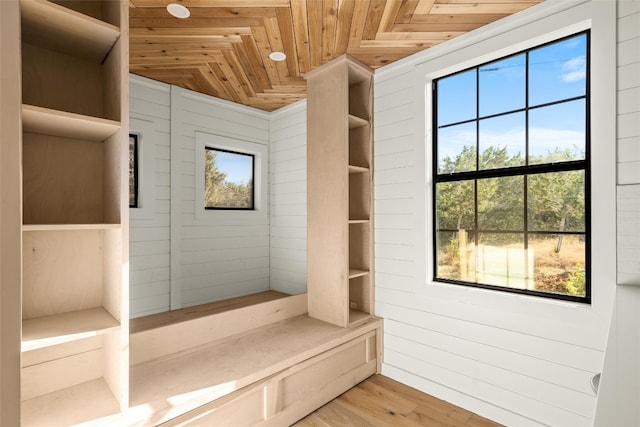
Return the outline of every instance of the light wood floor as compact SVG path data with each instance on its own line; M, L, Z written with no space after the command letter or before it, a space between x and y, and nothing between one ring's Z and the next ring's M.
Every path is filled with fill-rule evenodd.
M501 425L487 419L416 390L382 375L375 375L356 386L311 414L294 425L296 427L347 427L372 426L381 427L420 426L455 427L459 426L470 427L497 427Z

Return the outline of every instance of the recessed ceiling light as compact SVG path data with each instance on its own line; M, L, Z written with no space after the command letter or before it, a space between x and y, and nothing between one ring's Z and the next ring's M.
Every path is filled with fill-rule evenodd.
M167 11L173 16L177 18L184 19L189 17L190 16L190 12L188 8L180 4L174 3L172 3L167 5Z
M275 52L271 52L268 57L274 61L284 61L286 58L286 54L282 52L276 51Z

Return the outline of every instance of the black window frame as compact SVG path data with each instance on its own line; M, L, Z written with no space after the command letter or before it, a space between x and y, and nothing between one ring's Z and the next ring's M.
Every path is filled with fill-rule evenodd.
M432 183L432 210L433 254L432 258L433 268L432 281L437 282L493 290L510 293L536 296L552 299L591 304L592 300L591 287L591 169L591 140L590 51L591 43L590 30L585 30L501 57L434 79L432 83ZM437 228L437 196L436 187L438 183L473 180L476 189L479 179L504 177L524 176L524 208L523 212L524 230L506 230L501 232L508 233L524 233L524 248L527 248L529 234L544 235L584 235L585 243L585 296L581 296L507 287L453 279L437 277L438 267L438 232L457 231ZM495 114L480 116L480 104L479 99L480 85L476 83L476 113L474 118L438 126L438 111L437 84L439 80L472 70L476 70L476 82L479 82L479 71L483 66L522 54L526 54L525 107ZM584 232L560 231L532 231L528 229L527 198L527 176L553 172L566 172L569 171L584 171L585 176L584 201L585 227ZM571 97L532 106L529 105L529 52L581 35L586 35L586 71L585 92L583 96ZM580 100L585 100L585 159L552 163L528 165L529 157L529 111L554 105ZM480 147L479 142L480 138L479 125L480 120L507 115L525 111L525 165L488 169L479 169ZM470 171L438 174L438 129L462 124L476 122L476 171ZM478 226L478 203L476 190L474 203L474 232L476 240L479 231Z
M139 134L129 133L129 142L131 145L131 140L133 137L133 148L134 152L133 161L133 189L134 201L132 205L131 201L131 186L129 186L129 208L139 208L139 167ZM131 170L129 172L131 175Z
M205 146L205 172L206 170L206 154L207 150L219 152L223 152L237 155L241 155L250 157L252 161L252 174L251 181L252 179L251 194L251 207L241 208L243 207L214 207L206 206L206 199L204 209L207 210L234 211L256 211L255 194L255 161L256 155L252 153L234 151L232 150L219 148L214 146ZM205 180L204 187L205 193L206 195L207 184Z

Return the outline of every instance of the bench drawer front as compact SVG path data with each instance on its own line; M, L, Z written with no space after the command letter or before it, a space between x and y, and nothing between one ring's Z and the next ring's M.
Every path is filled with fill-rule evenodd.
M162 424L164 426L209 426L216 425L251 426L259 425L270 426L290 425L341 394L370 376L376 373L378 364L377 330L373 330L327 351L288 368L264 380L246 387Z

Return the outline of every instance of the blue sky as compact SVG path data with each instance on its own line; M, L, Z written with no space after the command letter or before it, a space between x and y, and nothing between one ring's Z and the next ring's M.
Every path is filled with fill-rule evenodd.
M584 95L586 86L586 34L580 35L529 51L529 106L534 106L572 97ZM583 151L585 138L584 100L531 110L529 117L529 132L530 154L539 155L555 149L577 148ZM479 112L481 117L524 108L526 101L526 54L519 54L481 66L478 73L479 89ZM472 69L440 80L438 84L438 126L476 118L476 71ZM525 113L516 113L497 118L480 120L480 148L492 146L506 147L511 155L521 153L524 158L525 142ZM447 156L454 158L462 149L463 145L475 145L476 137L475 123L439 129L439 159Z
M241 184L247 184L253 175L252 164L252 157L247 155L238 154L221 151L217 151L216 163L219 171L227 174L226 181Z

